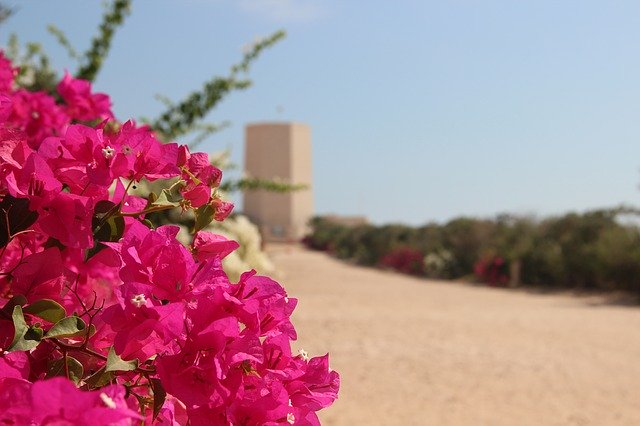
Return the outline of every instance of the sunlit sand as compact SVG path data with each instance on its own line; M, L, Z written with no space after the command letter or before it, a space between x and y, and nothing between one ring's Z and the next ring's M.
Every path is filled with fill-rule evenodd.
M303 348L314 356L330 352L332 366L343 375L340 399L320 416L325 425L640 425L640 308L608 304L597 297L578 297L564 294L544 295L461 284L417 279L392 273L352 266L319 253L294 247L272 246L268 249L281 274L280 280L291 296L301 298L293 320L300 336L293 349Z

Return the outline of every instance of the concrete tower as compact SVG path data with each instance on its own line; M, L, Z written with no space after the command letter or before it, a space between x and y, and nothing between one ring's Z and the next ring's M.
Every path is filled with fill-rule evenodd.
M308 185L307 189L281 194L260 190L244 192L244 213L259 226L264 239L268 241L287 241L298 240L306 234L308 220L313 216L312 169L311 138L309 126L299 123L262 123L247 125L245 135L245 169L248 176L263 179L278 179L286 183L301 184Z

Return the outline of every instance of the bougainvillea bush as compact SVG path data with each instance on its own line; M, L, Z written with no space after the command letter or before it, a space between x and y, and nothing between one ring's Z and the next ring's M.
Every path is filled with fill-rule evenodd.
M340 376L328 367L328 355L311 358L304 351L292 352L291 342L297 335L289 317L297 304L277 282L249 271L232 284L220 265L223 258L239 246L235 241L201 230L211 222L224 220L234 206L218 198L221 171L210 164L207 154L191 153L184 145L160 143L149 129L131 122L119 123L113 118L109 96L93 92L89 83L65 74L54 93L32 92L15 87L16 69L0 54L0 424L119 425L139 424L194 425L235 425L318 424L317 411L330 405L337 397ZM185 246L175 238L179 227L168 225L155 228L148 215L168 208L194 212L196 218L191 243ZM167 188L144 197L130 195L131 188L144 181L167 181Z

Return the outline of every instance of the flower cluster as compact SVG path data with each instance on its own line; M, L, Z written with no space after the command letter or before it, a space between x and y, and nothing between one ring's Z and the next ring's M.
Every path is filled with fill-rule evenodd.
M383 267L392 269L402 273L414 275L420 275L424 274L424 255L418 250L407 247L399 247L394 249L382 257L379 263Z
M474 274L479 280L492 286L496 286L503 287L507 285L509 281L509 274L508 265L502 257L498 256L489 256L479 259L474 265Z
M112 425L145 424L236 425L319 424L316 412L336 400L340 376L328 367L328 355L311 358L303 351L292 353L291 342L297 338L290 317L297 303L277 282L249 271L233 284L222 269L222 259L238 247L236 241L202 230L213 221L223 221L234 206L217 195L222 175L203 153L191 153L186 146L161 143L150 129L130 121L120 125L114 120L108 95L93 92L89 83L66 75L57 87L57 96L15 88L16 68L0 53L0 424L79 424ZM170 208L193 212L195 219L191 241L185 246L177 240L178 226L153 226L153 214ZM165 189L142 198L130 192L140 181L166 181Z

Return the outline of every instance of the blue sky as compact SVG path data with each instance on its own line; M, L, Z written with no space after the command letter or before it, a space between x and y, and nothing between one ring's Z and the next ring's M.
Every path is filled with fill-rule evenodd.
M158 92L177 100L214 74L223 74L241 57L242 45L283 27L289 33L286 39L265 53L252 68L253 88L230 95L209 117L211 121L231 120L232 126L200 146L208 152L231 147L233 160L241 164L244 123L268 120L291 120L309 123L313 131L315 204L318 213L363 214L378 223L399 222L417 224L464 215L488 217L501 212L544 215L640 202L640 1L501 1L453 0L449 1L229 0L136 0L96 83L96 89L110 93L118 118L153 116L163 109L153 96ZM77 49L86 49L103 12L98 1L4 1L20 7L17 14L1 27L0 44L5 44L9 33L16 32L22 41L42 41L58 69L76 69L44 27L51 22L64 29Z

